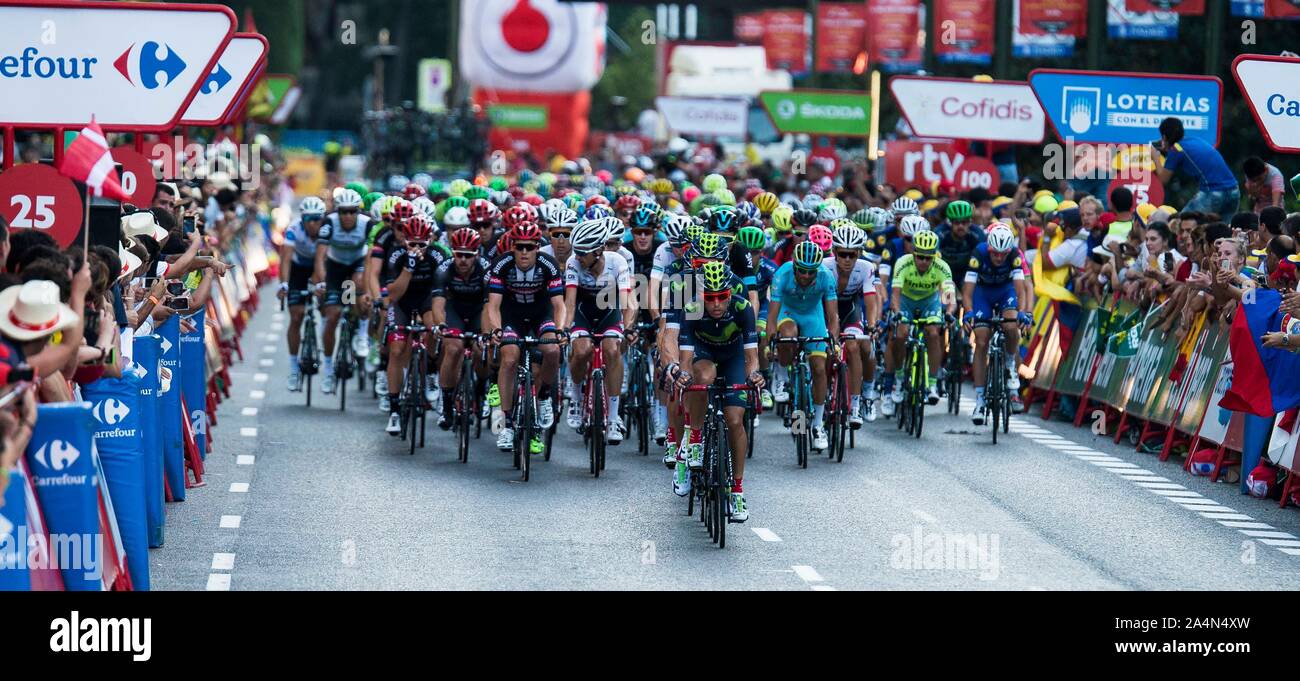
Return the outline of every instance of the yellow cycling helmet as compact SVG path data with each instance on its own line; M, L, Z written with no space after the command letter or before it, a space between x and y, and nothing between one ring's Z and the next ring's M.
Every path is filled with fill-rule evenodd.
M933 231L927 230L923 230L915 233L913 237L913 253L920 255L934 255L937 250L939 241L938 237Z
M754 197L754 203L762 215L766 216L771 214L780 204L779 198L773 192L763 192Z
M915 201L920 200L925 196L920 190L914 188L907 191L902 195Z
M793 208L788 205L780 205L771 212L771 216L772 224L776 232L780 233L792 231L791 218L793 214Z

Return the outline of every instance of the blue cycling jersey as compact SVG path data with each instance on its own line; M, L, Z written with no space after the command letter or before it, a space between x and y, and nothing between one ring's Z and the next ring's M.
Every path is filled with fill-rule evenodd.
M790 313L808 315L821 314L823 302L836 300L836 276L823 266L818 267L816 278L810 286L804 287L799 285L795 278L794 262L788 262L781 266L774 275L770 291L770 299L774 302L780 302L785 310Z

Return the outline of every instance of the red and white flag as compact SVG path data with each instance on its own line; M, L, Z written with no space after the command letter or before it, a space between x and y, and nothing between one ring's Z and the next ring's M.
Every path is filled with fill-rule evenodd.
M59 172L70 178L83 183L98 196L104 196L128 203L132 198L120 185L112 156L102 129L93 119L65 151Z

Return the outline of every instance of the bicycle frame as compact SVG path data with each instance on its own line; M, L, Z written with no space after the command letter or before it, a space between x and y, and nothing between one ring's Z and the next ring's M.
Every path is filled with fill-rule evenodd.
M725 548L726 525L730 522L730 494L734 470L725 417L725 397L729 392L743 391L748 393L747 404L757 404L756 408L761 409L756 390L750 384L724 384L720 378L711 385L693 385L686 388L683 392L708 392L708 400L703 423L704 465L700 472L692 471L692 492L688 501L688 515L692 514L696 495L701 496L701 519L714 542L721 548Z
M497 339L499 345L513 345L520 348L520 357L516 367L515 398L511 406L512 416L515 430L514 449L515 467L521 469L524 482L530 480L531 454L530 447L533 434L538 428L536 421L536 392L533 386L531 350L544 345L557 345L562 343L557 339L541 339L530 336L516 336Z
M798 414L801 421L797 427L791 427L791 420L786 422L786 427L790 427L796 446L797 466L807 469L809 452L811 448L812 388L812 373L807 348L808 344L820 342L833 343L834 339L827 337L808 337L804 336L786 337L773 337L770 342L775 345L795 345L796 351L794 360L792 381L795 390L791 393L791 419ZM828 384L830 367L827 366Z

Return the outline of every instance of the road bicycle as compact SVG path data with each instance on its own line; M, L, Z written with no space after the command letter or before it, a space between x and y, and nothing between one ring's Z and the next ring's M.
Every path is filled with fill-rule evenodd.
M520 355L516 368L516 384L514 400L512 404L512 419L514 426L513 459L515 468L521 470L523 481L529 481L531 471L531 443L533 438L539 431L537 416L538 403L533 378L533 351L545 345L557 345L563 342L558 339L541 339L531 336L499 337L498 344L503 345L513 345L520 348ZM550 448L543 448L548 461Z
M995 445L998 440L999 425L1005 435L1009 430L1009 420L1012 410L1012 403L1008 388L1008 371L1006 367L1005 334L1001 323L991 324L988 358L987 383L985 393L986 413L991 419L992 440Z
M579 431L589 452L590 473L597 478L605 468L606 461L607 437L608 398L605 382L605 367L602 342L605 337L588 336L594 349L587 378L582 387L582 421Z
M945 369L944 384L947 399L948 413L953 414L960 414L961 396L963 384L963 375L970 362L971 347L968 340L963 332L960 322L954 320L946 325L946 340L947 352L944 365Z
M358 380L358 391L364 393L366 357L356 355L352 347L352 342L358 331L358 322L353 312L351 304L343 304L335 346L334 374L336 379L336 388L339 392L340 399L339 406L340 411L346 411L347 382L355 375Z
M482 382L475 370L475 353L483 354L478 344L482 336L471 332L445 328L439 333L440 337L460 339L463 343L462 364L459 379L450 396L443 395L444 409L451 409L452 426L457 435L458 447L458 461L464 463L468 462L471 425L481 433L481 419L479 406L483 398Z
M783 421L786 428L790 429L796 445L797 466L807 468L812 442L812 377L808 348L809 344L821 342L831 343L832 339L828 337L776 337L771 342L777 345L785 344L796 346L795 358L790 370L790 411Z
M702 427L703 467L690 472L692 485L688 500L687 516L693 516L698 502L701 518L712 541L724 549L726 544L726 526L731 520L730 494L734 477L731 452L725 417L726 397L729 393L741 391L746 392L746 403L761 411L757 393L751 384L726 384L725 377L719 376L712 385L696 385L685 388L686 392L708 391L708 402Z
M850 421L851 389L848 379L847 348L846 341L855 340L855 336L841 335L837 353L834 358L828 357L829 389L825 412L826 425L829 445L827 449L828 458L842 463L846 443L850 438L852 430Z
M416 447L416 428L418 427L419 448L425 447L426 423L428 407L426 400L427 375L425 371L429 355L426 343L426 333L429 329L419 323L396 327L396 330L404 334L408 340L410 352L403 388L399 403L399 411L401 423L401 440L409 442L409 454L414 455Z
M313 291L309 289L295 293L304 300L305 311L301 327L299 357L299 371L302 376L307 408L311 406L312 394L312 377L318 373L320 365L320 352L317 331L319 324L319 312ZM285 308L285 301L281 300L281 310Z
M928 397L927 393L929 364L924 324L915 320L910 326L910 332L906 342L903 369L903 383L902 390L904 399L897 409L899 430L905 430L910 435L920 438L924 423L925 408Z
M625 359L625 370L627 374L627 391L621 407L629 438L635 431L638 453L643 456L648 455L652 424L652 414L654 406L654 389L652 369L655 363L653 344L651 342L651 332L658 325L647 323L636 324L637 340L629 345Z

